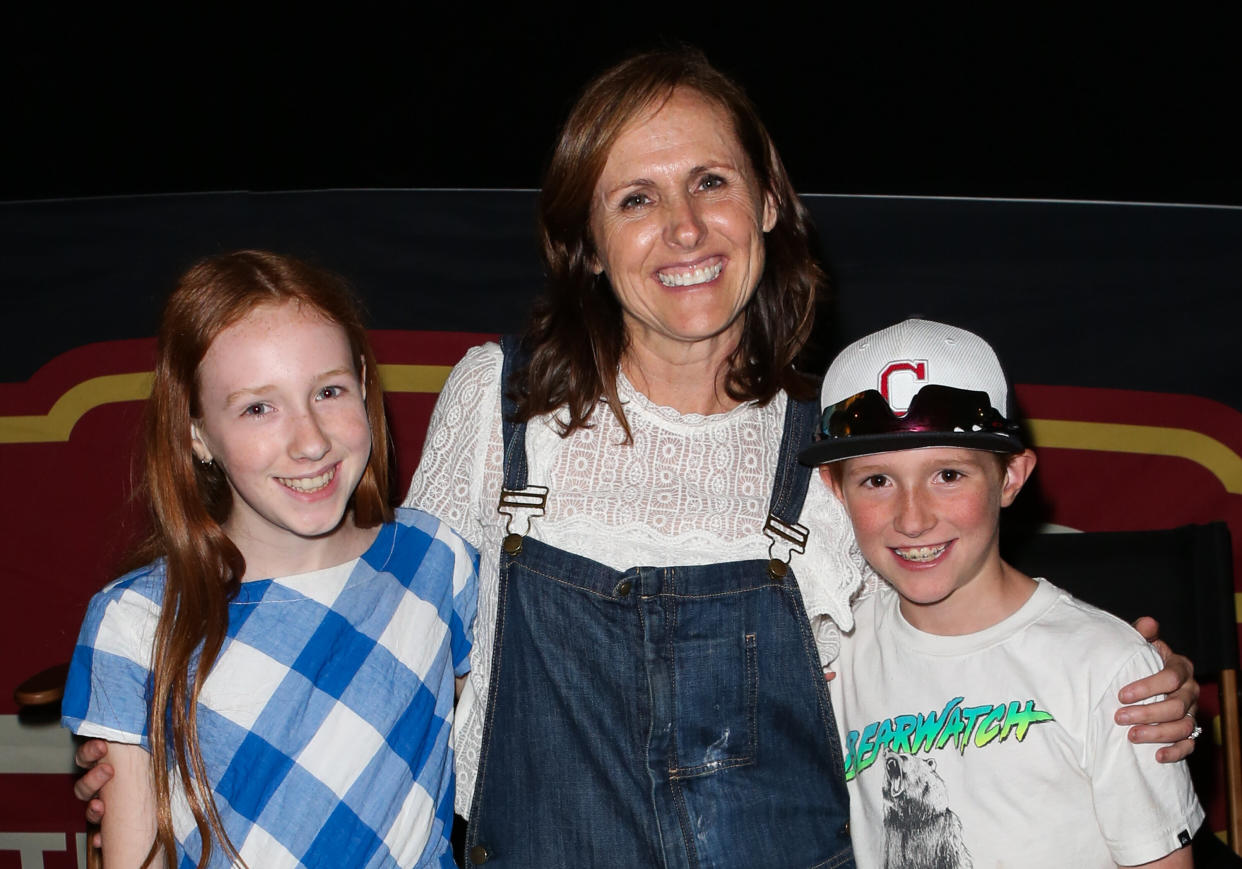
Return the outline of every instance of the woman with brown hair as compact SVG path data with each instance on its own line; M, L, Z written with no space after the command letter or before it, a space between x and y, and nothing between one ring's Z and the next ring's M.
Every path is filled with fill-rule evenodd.
M202 260L185 274L165 307L160 327L154 383L144 422L144 478L154 532L134 558L139 566L94 596L76 647L62 708L65 724L77 733L108 740L114 776L105 786L104 857L107 866L327 865L372 866L453 865L450 848L452 756L449 746L455 678L465 676L476 593L474 551L426 513L390 507L388 437L376 362L351 296L337 278L289 258L254 250Z
M467 866L836 866L852 864L840 748L822 671L852 623L850 599L864 581L865 567L840 508L795 460L819 419L813 386L793 365L807 341L823 276L810 250L808 220L766 131L742 91L692 50L634 56L592 81L570 114L552 158L540 199L540 232L548 284L523 339L473 348L453 371L439 400L407 502L424 507L458 530L482 552L478 638L456 725L459 812L469 816ZM1183 715L1181 699L1151 709L1153 721ZM1157 739L1185 737L1178 723Z

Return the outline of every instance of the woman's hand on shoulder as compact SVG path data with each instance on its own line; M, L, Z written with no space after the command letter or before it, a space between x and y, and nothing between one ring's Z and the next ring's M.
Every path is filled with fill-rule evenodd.
M75 764L86 771L74 784L74 797L87 803L85 815L88 822L99 824L105 812L105 804L98 794L113 777L115 773L114 768L106 760L108 753L108 743L100 739L90 739L79 745L74 756ZM97 834L94 846L100 846Z
M1167 644L1158 638L1158 622L1150 617L1142 617L1134 624L1137 631L1154 646L1164 663L1164 668L1155 674L1124 686L1119 693L1119 700L1125 705L1114 714L1117 725L1130 726L1128 737L1134 743L1166 743L1156 754L1157 760L1167 763L1182 760L1193 752L1196 723L1194 716L1200 687L1193 677L1194 667L1189 659L1172 651ZM1141 701L1164 694L1164 699L1149 704Z

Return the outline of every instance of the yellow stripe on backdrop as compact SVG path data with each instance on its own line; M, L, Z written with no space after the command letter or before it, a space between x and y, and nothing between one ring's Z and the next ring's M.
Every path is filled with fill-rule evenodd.
M384 392L403 393L422 393L439 394L453 366L441 365L390 364L379 364L379 372Z
M1231 494L1242 494L1242 457L1220 441L1196 431L1178 428L1055 420L1030 420L1029 425L1037 448L1066 448L1180 457L1193 461L1210 471Z
M65 442L69 440L74 426L89 410L108 404L144 400L149 396L153 376L150 371L94 377L73 386L58 399L46 415L26 415L0 416L0 444ZM385 392L439 394L452 366L441 365L381 364L378 369Z
M105 404L143 400L149 395L153 377L151 372L101 376L89 379L70 388L54 403L47 415L12 416L0 417L0 443L39 443L68 441L73 428L79 419L92 409Z

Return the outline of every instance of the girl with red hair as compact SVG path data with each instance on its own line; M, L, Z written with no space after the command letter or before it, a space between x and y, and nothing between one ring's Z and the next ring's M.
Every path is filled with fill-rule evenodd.
M453 532L424 512L390 506L388 433L376 363L351 296L338 278L290 258L264 252L244 251L202 261L185 274L166 305L160 327L154 385L144 424L144 478L153 531L134 559L142 565L109 585L92 600L75 652L63 707L64 723L79 734L106 739L115 775L101 793L112 807L104 821L104 856L108 866L453 865L448 839L452 821L453 763L450 741L455 682L467 672L476 592L476 553Z

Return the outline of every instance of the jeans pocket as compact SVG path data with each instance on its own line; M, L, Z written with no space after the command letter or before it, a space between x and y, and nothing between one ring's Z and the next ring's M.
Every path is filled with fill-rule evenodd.
M702 637L677 645L675 666L676 680L675 693L676 709L672 776L676 778L698 777L754 762L757 754L758 642L756 633L745 633L739 636Z

